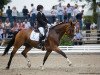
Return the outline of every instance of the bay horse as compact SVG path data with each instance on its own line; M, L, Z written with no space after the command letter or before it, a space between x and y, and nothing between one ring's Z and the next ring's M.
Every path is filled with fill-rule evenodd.
M61 37L64 35L65 31L68 36L73 36L74 34L74 25L76 25L71 22L68 23L61 23L53 27L49 30L49 34L47 38L47 40L46 40L44 45L46 49L46 53L43 60L42 68L51 52L54 51L60 54L67 59L67 60L69 64L70 67L71 63L71 62L63 51L58 48L60 41ZM4 50L3 56L6 55L11 47L14 46L14 47L10 55L10 58L7 65L6 69L9 69L11 64L12 59L19 48L23 45L25 45L25 48L21 53L26 59L28 62L28 67L32 66L31 65L29 58L28 60L27 52L29 51L34 47L36 48L39 43L38 41L33 41L29 39L31 38L29 38L32 31L32 29L25 29L27 30L22 30L15 34L14 36L8 44L6 48L5 47L5 52Z

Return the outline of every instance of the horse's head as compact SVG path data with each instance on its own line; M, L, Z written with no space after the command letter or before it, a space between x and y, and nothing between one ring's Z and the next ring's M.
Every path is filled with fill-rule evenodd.
M66 30L65 34L69 36L67 37L73 38L74 35L75 23L74 24L71 20L68 24L67 22L66 29Z
M70 38L74 36L74 28L75 24L71 21L68 23L61 23L51 28L51 30L54 30L57 34L59 37L60 40L61 38L64 34L65 32L67 36L68 34L68 38L69 36ZM50 33L53 34L53 33L54 32Z

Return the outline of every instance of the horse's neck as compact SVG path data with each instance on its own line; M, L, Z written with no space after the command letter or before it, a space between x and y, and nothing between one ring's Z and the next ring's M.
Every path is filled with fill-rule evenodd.
M59 42L60 40L64 34L65 32L65 30L60 30L58 34L58 36Z
M64 34L66 30L66 25L65 24L56 27L50 31L52 31L51 35L53 35L54 32L56 36L56 39L55 40L58 40L58 42L60 42L60 40ZM55 37L54 35L53 37ZM53 31L52 30L53 30Z

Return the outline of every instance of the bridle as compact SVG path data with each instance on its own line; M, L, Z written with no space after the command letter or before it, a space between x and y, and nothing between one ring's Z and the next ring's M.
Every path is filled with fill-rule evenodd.
M72 23L70 26L66 27L65 35L69 35L67 34L71 35L70 34L72 35L73 32L74 34L74 29L72 25Z

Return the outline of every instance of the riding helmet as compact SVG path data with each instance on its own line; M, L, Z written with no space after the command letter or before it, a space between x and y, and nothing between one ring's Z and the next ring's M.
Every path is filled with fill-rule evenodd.
M38 5L37 7L37 11L41 11L39 10L44 8L43 7L42 5Z

